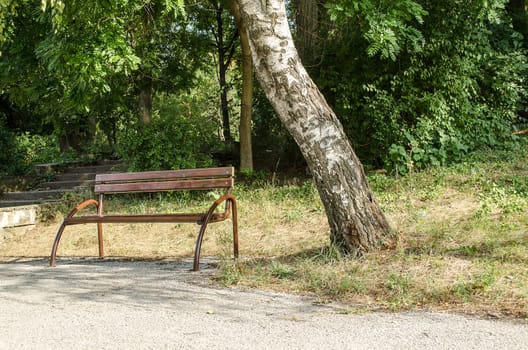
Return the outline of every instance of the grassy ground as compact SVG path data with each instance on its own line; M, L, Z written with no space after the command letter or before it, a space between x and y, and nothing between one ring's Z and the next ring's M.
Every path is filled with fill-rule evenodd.
M393 237L388 245L381 250L356 257L346 256L329 244L329 230L322 204L312 183L290 178L290 185L273 186L264 180L250 185L239 185L235 191L239 204L240 248L242 258L236 263L230 259L230 222L210 225L203 246L202 255L212 255L221 257L217 283L314 295L322 302L336 300L350 306L345 312L359 312L377 309L396 310L419 309L457 311L497 317L528 318L528 146L512 152L483 152L471 155L463 162L449 167L428 169L399 179L374 173L368 178L393 229ZM192 256L198 226L189 224L115 224L106 226L105 242L107 255L152 258L168 257L175 258ZM25 234L9 233L0 245L0 257L48 256L58 223L50 220ZM214 194L209 194L202 198L191 196L174 196L109 201L105 208L117 211L173 210L182 206L194 209L206 207ZM94 225L68 227L59 248L59 256L95 256L97 251Z

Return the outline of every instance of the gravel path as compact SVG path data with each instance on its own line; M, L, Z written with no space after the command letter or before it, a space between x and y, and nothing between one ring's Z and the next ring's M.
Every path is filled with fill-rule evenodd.
M212 288L207 281L214 268L207 266L199 273L188 272L192 262L158 261L80 260L60 260L56 268L48 268L46 259L0 261L0 349L289 349L528 349L528 324L520 322L485 320L449 314L416 312L391 314L387 313L356 314L348 312L338 305L319 305L311 299L282 294L249 290Z

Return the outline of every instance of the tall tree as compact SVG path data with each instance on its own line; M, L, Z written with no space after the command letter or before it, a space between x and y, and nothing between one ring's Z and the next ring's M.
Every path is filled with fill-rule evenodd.
M239 130L240 144L240 169L245 170L253 170L252 134L251 128L252 114L253 84L253 68L251 58L251 51L248 34L244 26L236 1L231 0L230 3L232 13L239 31L242 56L242 87L241 104Z
M215 11L216 27L213 27L213 33L215 37L217 53L218 55L218 76L220 88L220 99L222 119L223 135L225 144L231 148L233 140L231 132L228 102L228 94L227 73L233 57L235 46L235 39L238 38L238 32L234 31L231 35L230 40L226 42L224 37L225 35L226 24L224 18L224 8L222 2L215 0L211 0L210 2Z
M326 211L331 231L331 240L348 250L368 250L377 246L389 233L389 226L368 184L362 165L356 156L338 119L302 65L293 42L288 22L284 0L237 0L243 22L248 34L256 74L264 91L282 122L296 141L312 173Z

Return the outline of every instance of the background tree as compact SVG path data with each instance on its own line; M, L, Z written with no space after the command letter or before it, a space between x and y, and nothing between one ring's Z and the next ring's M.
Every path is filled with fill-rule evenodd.
M251 58L251 52L247 30L245 29L236 1L230 0L231 13L233 14L239 33L242 58L241 67L242 65L242 84L241 103L239 128L240 144L240 169L252 171L253 169L252 130L252 117L253 95L253 68Z
M320 29L319 2L315 0L295 0L293 4L295 16L295 33L294 37L297 49L305 67L309 67L317 63L320 54L317 49L325 38L320 38Z
M216 26L211 26L214 37L218 60L218 77L220 89L220 108L222 116L222 124L224 141L228 149L232 149L233 145L233 138L231 132L231 128L229 108L228 93L229 87L227 83L227 72L231 64L235 51L235 47L238 37L238 31L234 29L232 23L226 15L222 1L211 0L210 3L214 10Z

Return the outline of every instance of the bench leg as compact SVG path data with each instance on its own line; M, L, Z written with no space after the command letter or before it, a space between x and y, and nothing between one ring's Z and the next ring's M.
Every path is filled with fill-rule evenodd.
M94 205L98 208L98 212L100 212L99 207L100 207L98 202L92 199L89 199L74 207L66 217L60 227L55 238L50 256L50 267L55 267L56 255L58 247L60 240L65 228L68 224L68 220L74 217L75 214L84 208L90 205ZM102 226L99 232L100 242L102 241ZM101 242L100 244L100 255L102 251Z
M217 206L225 200L232 204L233 233L234 255L236 259L238 256L238 228L237 215L236 202L235 198L231 195L227 195L218 199L210 208L204 219L199 231L196 244L195 250L193 267L193 271L199 271L199 262L201 247L202 240L208 224Z
M195 249L193 267L193 271L199 271L199 262L201 247L201 245L203 238L208 222L208 220L204 220L200 228L197 239Z
M237 210L236 201L233 197L230 201L232 205L232 213L233 233L233 240L234 258L238 258L239 254L238 247L238 227Z
M103 234L103 230L102 223L97 223L98 238L99 252L99 256L100 258L104 258L104 249ZM102 192L101 194L100 192L97 207L97 213L99 216L103 216L103 200L104 196Z
M58 245L60 241L63 232L66 226L66 222L63 222L60 227L55 238L52 248L50 258L50 267L55 267L56 256Z
M104 247L103 236L103 232L102 223L98 223L97 225L98 235L99 255L100 258L104 258Z

